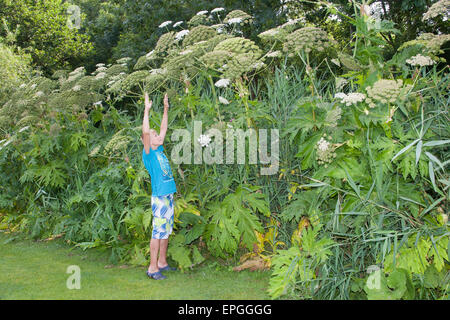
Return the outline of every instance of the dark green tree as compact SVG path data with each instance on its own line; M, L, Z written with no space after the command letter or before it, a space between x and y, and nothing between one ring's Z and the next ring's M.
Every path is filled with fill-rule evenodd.
M0 19L5 19L8 25L11 30L16 30L16 45L30 54L33 60L33 65L41 68L46 74L50 74L57 69L76 66L82 62L89 54L92 49L92 46L87 35L79 33L75 24L68 24L68 19L70 19L69 3L63 3L62 0L42 0L38 1L28 0L0 0ZM6 36L7 31L4 27L0 27L0 36ZM77 14L75 11L71 14Z

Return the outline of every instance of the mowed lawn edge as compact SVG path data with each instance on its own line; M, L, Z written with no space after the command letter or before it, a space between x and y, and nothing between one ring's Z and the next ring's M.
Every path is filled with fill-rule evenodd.
M0 299L12 300L21 299L58 300L80 299L84 300L97 299L128 299L177 300L236 300L241 299L256 300L269 299L267 292L270 273L266 271L248 271L234 272L210 262L206 262L196 268L183 273L179 271L167 273L168 279L160 281L150 279L145 275L146 268L119 265L111 267L104 255L96 251L83 251L65 244L62 240L45 241L40 242L19 238L9 242L9 239L15 235L0 232ZM80 267L81 289L67 289L67 280L72 274L67 272L67 268L73 265Z

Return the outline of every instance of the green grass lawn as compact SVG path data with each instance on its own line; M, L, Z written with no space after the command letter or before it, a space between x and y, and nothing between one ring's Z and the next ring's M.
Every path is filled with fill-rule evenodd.
M229 299L269 299L266 292L269 276L269 272L254 272L246 271L236 272L230 271L213 263L205 263L191 271L167 273L168 278L159 282L148 278L145 273L146 268L117 266L105 268L108 264L106 257L98 252L86 251L71 247L60 240L45 242L36 242L31 240L19 239L7 242L13 236L0 232L0 299L166 299L170 300L181 299L187 300L192 299L216 299L220 300ZM65 273L69 265L76 265L80 267L81 273L81 289L67 289L66 282L70 274Z

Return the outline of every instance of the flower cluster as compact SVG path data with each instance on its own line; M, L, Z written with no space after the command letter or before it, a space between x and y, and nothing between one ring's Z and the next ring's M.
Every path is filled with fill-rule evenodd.
M167 55L169 50L175 47L175 32L171 31L164 34L159 38L156 44L154 51L155 54L160 55Z
M223 7L219 7L217 8L213 8L215 9L211 10L211 13L216 13L221 12L225 10Z
M183 23L183 21L179 21L173 24L174 29L175 28L179 26Z
M285 43L283 45L283 50L287 52L291 52L296 53L302 51L308 53L314 50L316 50L320 52L325 50L325 48L329 47L329 41L327 33L319 28L313 27L304 27L293 32L287 35Z
M450 0L439 0L438 2L434 3L424 15L422 19L422 21L424 21L432 19L440 15L441 15L447 19L449 18L450 12Z
M342 111L343 110L339 107L335 107L334 109L328 111L326 115L325 122L328 123L329 126L334 128L337 127L337 123L341 117Z
M227 99L221 96L219 96L218 99L220 103L227 105L230 103Z
M124 134L123 129L113 135L109 142L106 145L104 149L105 154L108 155L112 156L117 154L117 153L121 151L125 151L131 139L130 137Z
M200 62L204 64L206 66L212 68L223 66L225 64L230 60L232 56L230 52L222 50L215 50L205 54L201 57L199 58Z
M163 28L168 26L173 23L171 22L173 21L166 21L162 23L159 25L159 28Z
M217 34L215 29L211 27L202 25L200 25L191 29L186 35L183 41L183 46L187 46L198 42L207 40L213 37Z
M331 136L328 136L328 140L325 138L327 138L326 133L318 142L315 147L316 151L316 159L319 165L325 164L325 168L327 165L327 163L331 163L336 156L335 150L336 148L329 140L331 140Z
M221 67L224 69L224 75L228 78L234 79L239 77L243 74L255 70L259 69L265 65L261 60L257 60L252 53L243 53L241 54L233 55L232 59L227 63L225 67Z
M225 18L223 22L229 24L238 24L242 26L245 24L254 22L253 21L253 17L245 12L241 10L234 10L230 12L229 12Z
M232 37L221 42L217 44L213 51L220 51L218 50L227 51L231 53L231 54L236 55L245 53L249 53L254 56L255 59L258 59L262 54L262 52L258 46L252 41L248 39L241 37Z
M391 103L395 103L398 99L403 101L406 97L405 93L411 89L411 85L403 85L403 80L395 80L381 79L374 83L374 85L366 88L367 96L366 101L371 109L377 105L374 103L379 102L385 104Z
M336 93L335 98L341 99L341 103L346 104L344 105L349 106L353 104L355 105L360 102L362 102L366 99L366 95L362 93L351 93L347 94L340 92L341 93Z
M288 34L289 33L285 30L281 28L277 27L278 28L273 28L265 31L259 34L258 35L258 36L262 41L267 42L277 42L275 41L283 42Z
M229 85L230 81L230 79L221 79L217 81L216 80L215 86L218 87L227 87Z
M185 29L183 30L182 30L176 33L175 38L178 42L180 40L187 35L190 31Z
M195 15L188 21L188 25L189 27L193 27L201 25L206 25L210 23L211 21L208 16L201 14L199 15Z
M430 57L421 55L422 54L418 54L415 56L411 57L411 58L406 60L406 64L407 63L413 66L419 66L421 67L433 65L435 63Z

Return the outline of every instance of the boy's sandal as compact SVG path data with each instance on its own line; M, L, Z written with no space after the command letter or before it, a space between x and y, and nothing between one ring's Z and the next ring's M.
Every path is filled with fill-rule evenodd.
M149 277L156 280L162 280L167 278L159 271L152 273L151 274L148 270L146 273L148 277Z
M167 266L160 268L159 267L159 271L176 271L177 269L178 268L170 267L168 264Z

